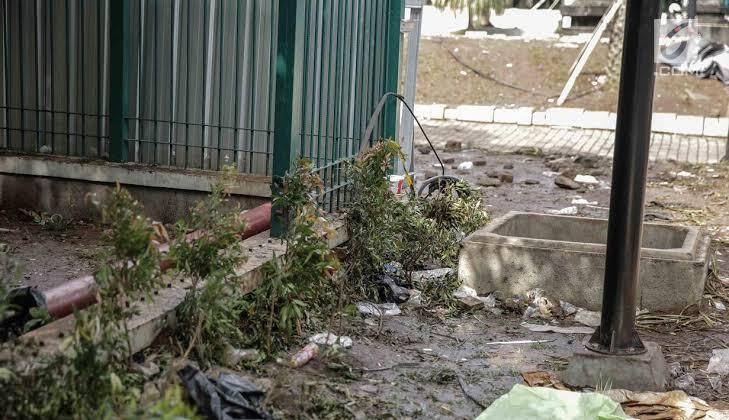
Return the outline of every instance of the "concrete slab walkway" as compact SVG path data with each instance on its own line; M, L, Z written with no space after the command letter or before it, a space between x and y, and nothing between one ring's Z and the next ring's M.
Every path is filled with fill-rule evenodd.
M497 152L512 152L523 147L540 147L545 154L557 153L569 155L595 155L603 157L613 157L615 131L606 130L540 126L522 126L514 124L479 123L443 120L426 120L421 123L436 147L441 147L449 140L460 140L465 148L477 148ZM650 159L654 161L659 160L672 160L685 163L717 163L725 155L727 140L722 138L658 133L653 133L651 141ZM426 144L424 136L416 129L415 140L416 146Z

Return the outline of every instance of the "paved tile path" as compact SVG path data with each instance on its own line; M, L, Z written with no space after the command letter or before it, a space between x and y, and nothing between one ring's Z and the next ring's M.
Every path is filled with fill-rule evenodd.
M521 126L509 124L491 124L450 121L429 120L422 123L435 147L442 146L448 140L460 140L464 147L478 148L498 152L511 152L522 147L539 147L546 153L559 153L569 155L596 155L604 157L613 157L614 132L605 130L535 126ZM726 153L726 140L720 138L657 133L653 133L651 141L650 160L671 160L690 163L717 163ZM415 145L425 144L425 139L416 128Z

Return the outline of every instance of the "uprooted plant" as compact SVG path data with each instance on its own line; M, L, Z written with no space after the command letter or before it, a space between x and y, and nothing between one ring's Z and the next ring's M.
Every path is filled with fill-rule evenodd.
M301 160L293 171L284 176L281 190L273 200L274 206L285 209L291 219L285 237L286 253L273 258L263 266L263 283L242 300L244 328L247 345L262 348L269 356L290 344L293 338L323 325L337 309L341 289L337 273L341 265L327 245L325 237L329 229L328 224L322 217L316 204L316 193L322 189L322 181L314 172L309 161Z
M102 211L104 221L110 224L106 239L111 248L95 276L97 287L97 304L75 314L75 324L71 335L58 350L52 349L44 355L39 354L42 343L23 342L7 349L9 357L0 362L0 386L4 391L0 396L0 406L5 407L6 418L89 418L112 417L140 395L136 387L140 379L129 370L133 350L127 322L138 312L138 302L145 298L151 299L154 290L161 286L159 272L159 254L152 242L153 230L151 223L141 215L141 207L126 191L117 186L109 203Z
M239 345L243 338L239 325L240 311L238 302L241 297L240 286L236 280L235 269L244 259L239 236L246 226L238 211L226 208L227 194L223 182L213 185L211 194L207 199L198 203L192 210L188 220L178 222L176 238L170 248L170 256L177 269L177 276L191 280L191 287L183 302L178 308L178 320L177 337L185 348L183 357L187 357L193 350L198 360L203 363L220 362L224 360L226 347Z
M347 211L347 220L350 237L348 249L348 272L355 296L370 299L377 299L379 293L372 280L382 272L385 264L395 261L401 263L408 279L411 272L427 264L452 267L456 264L461 239L487 222L488 217L482 208L480 199L466 183L460 182L450 185L428 198L410 196L399 198L389 190L387 176L393 160L401 156L399 145L393 141L380 141L356 160L350 170L352 185L352 200Z

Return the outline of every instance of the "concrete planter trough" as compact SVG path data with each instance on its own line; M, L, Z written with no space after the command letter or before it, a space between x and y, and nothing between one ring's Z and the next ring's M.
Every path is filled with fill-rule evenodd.
M482 294L498 291L508 296L521 295L535 288L542 288L554 297L591 310L599 310L602 302L607 231L607 220L599 219L516 212L511 212L465 238L460 255L459 276L464 283ZM708 265L709 241L698 228L650 223L645 223L643 233L643 245L641 258L638 306L655 311L678 312L687 306L699 302L703 294Z

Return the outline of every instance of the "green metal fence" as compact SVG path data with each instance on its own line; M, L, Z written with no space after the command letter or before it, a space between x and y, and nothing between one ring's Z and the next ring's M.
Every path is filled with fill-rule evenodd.
M334 210L346 200L346 180L342 165L359 150L359 140L375 105L385 92L397 90L402 0L0 0L2 19L2 84L0 114L0 150L85 157L163 166L218 170L224 165L235 165L241 173L282 176L299 155L313 159L327 185L321 203ZM396 137L397 106L389 103L375 132L379 136Z
M324 193L321 197L322 204L329 210L338 209L347 199L347 180L345 174L345 166L359 150L361 138L373 110L385 92L397 92L400 43L400 23L404 9L402 0L280 0L280 7L277 72L277 85L280 90L277 94L274 159L274 181L285 173L296 156L309 157L318 169L325 184ZM376 136L396 138L397 105L393 102L388 104L375 130Z

